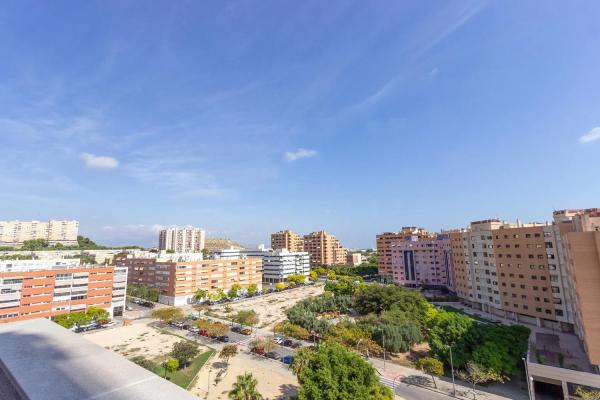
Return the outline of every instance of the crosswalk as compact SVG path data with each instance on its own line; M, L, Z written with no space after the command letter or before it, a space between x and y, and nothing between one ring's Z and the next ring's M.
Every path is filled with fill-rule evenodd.
M399 385L400 381L400 377L396 378L394 382L394 378L391 378L383 376L380 375L379 378L380 382L384 385L388 387L393 389Z

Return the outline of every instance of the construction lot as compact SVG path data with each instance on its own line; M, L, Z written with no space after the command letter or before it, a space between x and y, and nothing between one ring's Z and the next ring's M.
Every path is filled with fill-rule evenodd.
M296 288L270 294L218 305L214 305L209 308L209 315L213 315L218 318L227 319L238 311L243 310L253 310L258 314L259 320L258 328L268 329L272 329L275 323L286 319L284 312L289 308L299 301L306 298L319 295L324 292L324 285L315 285ZM186 310L192 311L192 308L186 306Z

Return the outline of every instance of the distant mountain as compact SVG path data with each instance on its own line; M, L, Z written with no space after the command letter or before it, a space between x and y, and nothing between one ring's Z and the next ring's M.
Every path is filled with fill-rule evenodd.
M205 238L205 247L209 252L217 250L226 249L230 248L239 249L243 248L241 245L229 239L219 238Z

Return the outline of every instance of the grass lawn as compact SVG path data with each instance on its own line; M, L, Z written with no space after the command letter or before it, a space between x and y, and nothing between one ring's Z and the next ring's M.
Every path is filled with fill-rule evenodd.
M181 369L173 373L167 373L167 379L181 387L187 389L191 382L195 377L198 373L201 368L206 362L209 358L215 351L211 349L203 353L194 359L185 369ZM162 377L166 376L164 368L160 364L155 368L154 373Z
M486 323L491 323L491 321L487 319L480 317L467 313L460 309L454 308L455 307L445 305L440 307L446 311L453 312L468 316L478 321Z

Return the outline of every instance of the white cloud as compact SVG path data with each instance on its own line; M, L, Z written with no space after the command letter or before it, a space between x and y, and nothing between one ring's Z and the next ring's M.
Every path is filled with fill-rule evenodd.
M87 153L83 153L80 157L85 163L86 167L90 168L111 169L117 168L119 164L118 160L114 158L107 156L98 156L93 154Z
M295 161L304 158L309 158L313 157L317 155L317 151L309 149L300 148L295 151L291 152L286 152L285 155L285 159L288 161Z
M594 128L579 138L579 142L583 144L589 143L598 140L600 140L600 126Z

